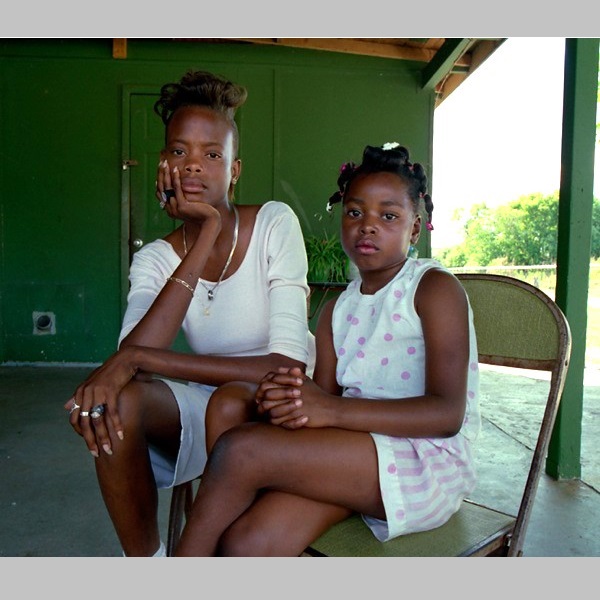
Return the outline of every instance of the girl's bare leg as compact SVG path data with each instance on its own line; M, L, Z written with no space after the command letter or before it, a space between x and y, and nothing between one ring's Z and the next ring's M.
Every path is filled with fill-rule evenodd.
M327 529L351 515L353 511L343 507L313 500L289 493L276 491L269 491L261 494L246 512L241 515L221 536L217 550L218 556L243 557L288 557L298 556Z
M176 456L179 447L180 427L179 411L175 399L167 385L159 381L147 383L133 381L123 390L119 399L119 408L124 430L124 440L119 440L114 431L110 431L113 454L108 455L102 451L95 461L97 476L104 501L124 552L128 556L151 556L159 549L160 537L157 518L158 494L148 452L149 441L161 446L164 450Z
M264 490L278 491L321 503L383 518L385 514L379 490L376 450L370 434L330 428L289 430L263 423L248 423L223 433L214 446L193 506L192 514L184 529L177 551L177 556L211 556L217 552L223 535L239 518L246 513ZM299 544L288 543L295 552L319 527L316 523L340 520L348 512L322 507L322 513L315 504L305 506L314 509L317 516L314 523L308 519L310 532L298 532ZM298 514L296 526L302 528L302 522Z

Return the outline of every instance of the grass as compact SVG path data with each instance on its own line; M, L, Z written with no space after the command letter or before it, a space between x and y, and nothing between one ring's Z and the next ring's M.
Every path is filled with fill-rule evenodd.
M588 295L587 323L586 338L586 366L593 368L600 368L600 264L596 263L590 266L590 277Z

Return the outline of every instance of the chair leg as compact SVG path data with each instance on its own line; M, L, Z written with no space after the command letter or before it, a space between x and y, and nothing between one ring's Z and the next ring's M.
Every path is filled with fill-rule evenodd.
M173 556L181 535L184 517L188 515L191 508L193 497L193 491L192 482L190 481L174 486L171 498L168 528L167 549L166 547L167 556Z

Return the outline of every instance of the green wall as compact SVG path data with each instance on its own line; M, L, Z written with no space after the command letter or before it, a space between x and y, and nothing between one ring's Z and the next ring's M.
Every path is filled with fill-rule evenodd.
M289 203L299 215L305 233L337 230L337 216L325 215L324 206L334 188L340 164L347 160L359 161L364 145L396 140L408 146L414 159L424 164L431 176L433 93L420 90L420 63L246 44L129 40L127 59L112 58L112 39L58 40L0 39L0 362L100 362L114 350L120 325L127 282L130 170L122 169L122 160L130 157L130 119L128 98L131 90L159 90L161 83L177 80L188 68L201 68L219 73L247 86L250 97L239 113L243 171L236 197L240 203L261 203L272 198ZM54 312L57 326L54 333L34 334L33 312ZM421 255L427 254L427 239L421 239ZM149 193L148 201L153 207L157 200Z

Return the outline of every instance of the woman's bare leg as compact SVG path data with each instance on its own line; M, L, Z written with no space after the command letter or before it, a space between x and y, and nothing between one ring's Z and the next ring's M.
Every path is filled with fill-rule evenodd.
M184 529L177 551L177 556L210 556L216 553L222 536L251 506L263 490L273 490L383 518L385 514L379 490L376 450L370 434L329 428L290 430L262 423L248 423L225 432L217 441L212 451L188 521Z
M207 455L209 455L216 441L222 433L235 426L257 419L257 414L255 398L256 384L241 382L233 382L224 384L214 391L207 406L205 419L206 429L206 441Z
M119 409L124 429L124 440L119 440L114 431L109 430L113 452L110 456L102 451L95 461L97 476L104 501L123 550L127 556L151 556L159 549L160 541L157 515L158 503L158 493L148 453L148 443L151 441L176 457L179 445L180 431L179 411L175 399L167 385L159 381L143 383L134 381L124 388L119 398Z

